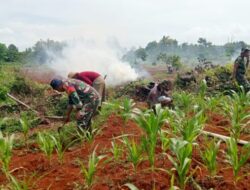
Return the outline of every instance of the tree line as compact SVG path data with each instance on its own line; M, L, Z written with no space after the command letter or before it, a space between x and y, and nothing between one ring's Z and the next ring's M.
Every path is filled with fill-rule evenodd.
M150 64L154 65L163 63L166 64L177 63L181 62L188 65L196 65L200 63L200 62L204 62L208 61L217 64L223 64L227 63L232 60L240 53L241 49L249 46L244 41L234 42L229 42L223 45L214 45L213 43L202 37L198 39L196 44L183 43L179 44L177 40L172 38L168 36L163 36L158 42L156 41L149 42L145 47L134 48L129 51L123 56L123 60L127 61L134 65L141 63Z
M19 51L19 50L14 44L10 44L8 47L5 43L0 43L0 63L4 63L19 62L29 62L43 64L43 63L47 63L53 60L53 58L57 57L58 56L62 56L62 52L64 47L66 46L66 42L60 42L48 39L49 40L41 40L37 41L33 47L25 49L24 51Z

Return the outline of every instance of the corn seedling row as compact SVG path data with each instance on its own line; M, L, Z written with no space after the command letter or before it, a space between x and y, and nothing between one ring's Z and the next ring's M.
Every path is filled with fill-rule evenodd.
M13 145L14 135L8 136L6 136L4 137L0 130L0 161L2 168L3 173L8 177L9 175L9 166L11 159L12 155L12 151Z
M97 146L89 157L88 165L86 168L84 165L81 161L79 161L81 169L81 174L82 172L83 177L85 180L85 184L87 188L90 188L92 185L94 181L94 177L99 161L105 157L104 155L100 156L97 156L96 154L96 150Z
M227 159L230 165L232 166L235 179L235 182L237 182L240 177L238 175L241 168L247 161L250 156L250 143L247 144L242 147L242 152L241 150L240 155L238 149L236 140L233 138L231 138L226 142L227 146Z
M212 142L207 142L207 146L206 146L204 151L201 151L201 155L202 159L210 173L211 176L215 176L216 175L217 163L216 159L218 151L219 151L220 143L222 141L218 141L216 144L215 140L210 141Z
M120 145L114 142L116 141L112 141L111 144L112 146L111 151L116 162L117 161L118 161L122 153L122 147L118 146Z
M24 134L24 139L26 148L28 148L28 143L27 142L28 138L28 134L30 127L30 123L28 121L27 117L25 117L23 116L20 120L20 122L23 134Z
M150 161L151 168L152 170L154 169L155 157L155 150L158 136L158 132L159 132L163 124L165 123L168 113L166 110L162 109L160 105L156 105L155 109L155 113L151 110L145 113L140 113L139 116L135 117L135 120L138 125L145 131L146 135L142 137L142 142L147 153L149 161Z
M37 140L37 142L40 148L45 154L48 157L50 165L51 163L51 158L53 151L55 147L55 143L53 139L50 137L52 136L46 133L38 133Z
M176 157L175 158L170 155L168 155L169 160L171 161L174 166L173 170L177 171L179 184L182 190L183 189L185 188L185 185L188 179L188 174L191 162L192 146L192 144L186 141L179 139L173 138L169 140L171 141L170 146L171 151L173 152Z
M142 147L139 145L137 145L134 139L130 140L126 137L124 137L122 142L123 142L126 147L128 151L128 156L127 154L128 161L132 162L134 170L136 171L138 165L142 160Z

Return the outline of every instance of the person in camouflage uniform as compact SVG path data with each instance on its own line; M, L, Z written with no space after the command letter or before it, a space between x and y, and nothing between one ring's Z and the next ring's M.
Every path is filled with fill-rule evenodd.
M97 91L93 88L87 84L81 81L73 79L62 80L58 79L53 79L50 84L52 88L60 92L66 92L68 95L68 105L65 122L69 122L70 118L70 115L74 107L77 110L76 117L78 127L81 128L88 130L91 130L91 120L94 114L95 113L100 102L100 97Z
M249 62L249 60L250 50L246 48L244 49L242 49L241 55L235 60L233 74L233 79L237 79L236 80L238 84L239 85L243 86L246 91L249 91L250 89L250 85L247 79L246 78L246 72Z

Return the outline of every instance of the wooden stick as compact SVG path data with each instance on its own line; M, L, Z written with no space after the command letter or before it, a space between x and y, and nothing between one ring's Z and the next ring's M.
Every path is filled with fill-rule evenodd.
M45 118L52 119L63 119L65 117L61 116L44 116Z
M223 135L221 135L216 133L208 132L210 131L201 130L201 133L204 135L212 136L213 137L218 138L224 141L227 141L230 137ZM250 142L243 140L241 140L239 139L237 142L239 144L244 145ZM138 115L139 113L138 111L134 110L131 112ZM103 104L108 105L114 105L107 102L103 102ZM124 107L120 106L118 106L122 109L124 109Z
M212 136L216 138L218 138L224 141L227 141L230 137L222 135L215 133L210 132L208 131L202 130L201 133L205 135ZM246 144L250 142L243 140L241 140L239 139L237 142L239 144L245 145Z
M7 95L9 97L18 103L31 110L37 114L39 114L39 112L30 107L30 106L19 100L10 94L8 92Z

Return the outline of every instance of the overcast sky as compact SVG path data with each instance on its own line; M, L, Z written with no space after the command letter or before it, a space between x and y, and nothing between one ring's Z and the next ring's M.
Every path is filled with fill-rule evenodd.
M250 43L250 1L248 0L145 0L0 0L0 42L8 44L13 43L22 49L31 46L40 39L68 40L73 39L86 39L103 40L109 38L116 38L122 46L128 47L135 46L145 46L149 41L158 40L164 35L168 35L176 39L180 42L186 42L195 43L199 37L204 37L216 44L221 44L232 40L235 41L243 40Z

